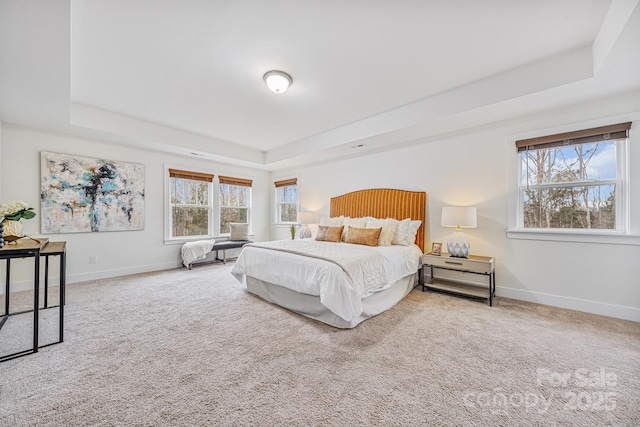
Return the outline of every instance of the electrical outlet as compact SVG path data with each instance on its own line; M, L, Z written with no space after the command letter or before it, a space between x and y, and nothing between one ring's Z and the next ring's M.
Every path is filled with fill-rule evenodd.
M97 262L97 255L90 255L89 258L89 264L96 264Z

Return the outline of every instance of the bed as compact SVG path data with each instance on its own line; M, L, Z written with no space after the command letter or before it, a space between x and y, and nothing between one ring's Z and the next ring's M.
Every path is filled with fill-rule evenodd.
M397 219L396 224L410 222L414 225L420 224L415 235L415 242L385 246L368 246L349 243L319 242L313 239L303 239L253 243L244 247L232 270L237 280L246 285L248 291L270 302L305 316L338 328L352 328L365 320L390 309L407 295L417 283L417 274L424 249L424 231L426 204L426 193L392 189L367 189L353 192L332 198L330 202L330 217L364 218Z

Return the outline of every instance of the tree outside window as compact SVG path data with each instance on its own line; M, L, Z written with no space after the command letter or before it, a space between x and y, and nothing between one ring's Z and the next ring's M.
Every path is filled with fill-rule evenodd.
M194 174L190 172L170 170L170 182L171 224L171 237L203 236L210 234L210 219L211 181L214 175L198 174Z
M276 181L276 202L277 210L276 214L278 223L295 223L297 219L298 193L297 188L297 181L295 180L287 180L285 185L279 185Z
M221 176L221 183L219 189L220 229L220 233L230 233L229 223L249 223L249 214L251 195L251 187L249 186L224 183Z
M524 229L578 229L617 230L616 213L618 202L618 190L619 183L617 159L617 151L626 140L619 141L611 140L601 142L562 146L521 151L520 158L522 172L520 186L521 211Z

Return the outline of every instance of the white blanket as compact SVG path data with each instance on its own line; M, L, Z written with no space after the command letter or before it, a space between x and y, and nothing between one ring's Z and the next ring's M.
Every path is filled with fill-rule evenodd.
M191 242L184 243L181 249L181 253L184 267L190 268L190 264L195 261L204 259L208 253L212 250L215 240L203 240L199 241Z
M355 288L360 294L364 294L388 282L387 275L383 265L383 258L381 254L367 246L315 241L306 239L298 240L284 240L254 243L247 245L257 247L281 251L325 260L337 264L347 275Z
M235 264L231 273L243 284L246 275L302 293L318 296L323 305L348 322L362 313L362 299L374 293L385 289L398 280L417 271L422 253L417 246L400 246L368 247L343 243L319 242L309 239L273 242L273 246L280 247L284 250L276 250L259 245L246 245ZM303 245L318 250L309 256L301 255ZM331 257L330 251L338 255L338 259L333 261L325 259ZM356 253L364 256L366 260L356 261ZM349 265L357 267L348 274L344 271L350 269Z

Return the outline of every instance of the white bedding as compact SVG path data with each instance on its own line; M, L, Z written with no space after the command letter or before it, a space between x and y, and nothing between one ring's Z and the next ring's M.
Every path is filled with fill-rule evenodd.
M312 239L302 239L304 246L317 247L323 255L319 258L306 256L295 253L279 251L256 246L246 245L233 267L232 273L240 283L245 283L245 276L251 276L266 282L276 284L300 293L318 296L322 304L334 313L349 322L362 313L362 299L387 288L393 283L406 276L413 274L418 270L422 251L415 245L406 246L394 245L390 246L368 247L344 243L318 242ZM371 280L367 278L362 286L357 281L357 274L350 274L356 278L356 283L343 269L344 265L326 260L326 254L334 249L338 257L346 251L368 253L371 259L363 263L370 263L372 259L381 264L385 280ZM294 242L295 252L299 252L300 244Z
M201 240L203 241L188 242L184 243L181 249L181 253L183 261L183 265L190 269L190 265L195 261L205 259L207 254L212 250L215 240Z

